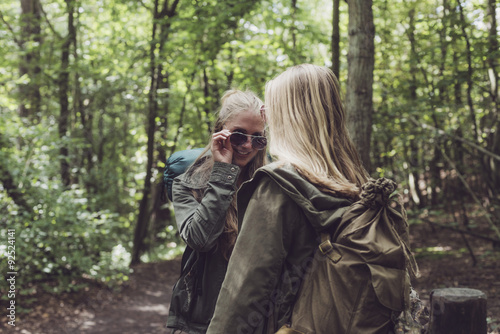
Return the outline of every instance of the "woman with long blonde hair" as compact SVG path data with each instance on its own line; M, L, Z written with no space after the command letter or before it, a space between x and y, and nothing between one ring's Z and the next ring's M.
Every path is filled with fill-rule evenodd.
M225 93L221 100L221 106L210 142L201 155L185 173L174 179L172 192L176 220L180 236L186 243L186 250L183 256L181 276L174 287L167 324L173 333L181 331L193 334L205 333L214 311L217 298L238 233L236 203L236 192L243 182L249 179L257 169L263 165L266 159L265 121L262 108L263 102L253 93L249 91L230 90Z
M361 185L368 180L368 175L364 169L347 131L345 112L340 99L338 82L334 74L327 68L306 64L292 67L267 83L265 101L270 137L270 153L276 161L257 170L253 179L242 187L238 194L238 210L240 230L208 332L213 334L230 333L274 333L290 321L293 306L310 260L319 244L318 233L335 227L340 221L342 215L355 199L359 198Z

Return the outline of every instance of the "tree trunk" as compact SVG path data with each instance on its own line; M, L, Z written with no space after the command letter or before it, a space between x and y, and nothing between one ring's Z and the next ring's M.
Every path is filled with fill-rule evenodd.
M372 99L373 91L374 47L374 41L375 29L373 19L372 4L372 0L349 0L349 42L348 65L348 74L346 98L347 121L350 134L353 141L357 148L366 170L371 171L370 156L370 141L372 129L372 109L373 103Z
M147 146L147 153L146 176L144 184L143 192L139 207L139 213L134 235L133 247L131 265L140 263L140 257L146 247L144 241L146 236L149 223L149 201L151 185L152 168L154 147L155 119L157 112L157 102L156 97L157 87L156 56L156 42L158 11L158 0L155 0L154 7L152 34L150 44L150 73L151 77L150 88L148 96L148 101L149 107L146 130L148 139Z
M176 15L176 10L179 0L175 0L170 8L168 6L168 0L165 0L161 11L159 11L159 0L155 0L153 16L154 20L152 28L152 33L150 55L150 72L151 80L148 98L148 114L146 131L148 139L147 146L147 152L146 175L144 183L143 194L139 207L139 213L134 235L133 247L131 265L140 264L140 256L147 248L145 241L149 227L151 218L151 209L150 201L152 190L152 174L155 146L156 120L158 112L158 100L157 91L160 85L164 84L161 71L162 65L157 63L157 44L158 46L158 53L161 57L163 47L168 37L170 26L170 18ZM157 40L158 21L161 29L159 39Z
M69 82L69 59L71 43L71 32L74 26L73 22L74 18L74 5L73 0L66 0L68 19L68 34L64 39L61 52L61 65L58 81L60 112L58 127L59 137L61 141L60 154L60 166L62 183L66 187L70 185L70 176L69 153L67 135L68 135L69 117L70 117L68 92Z
M33 209L28 203L22 190L18 188L17 184L14 179L14 176L10 173L8 159L3 156L0 160L0 181L6 193L21 210L21 215L24 213L32 217L34 214ZM3 148L7 148L9 144L7 140L0 131L0 150L3 150Z
M332 58L332 70L335 75L340 78L340 31L339 25L340 19L340 0L333 0L333 7L332 30L331 44Z
M475 137L475 141L479 142L480 138L474 105L472 94L472 91L474 83L473 77L472 54L472 48L469 36L466 30L468 24L465 18L464 10L461 1L457 1L458 6L460 14L461 28L463 37L466 43L467 70L466 81L467 79L467 101L469 109L470 115L470 120L473 127Z
M416 139L418 137L414 135L414 139L410 139L409 148L410 151L408 160L409 168L410 189L412 196L412 198L417 206L421 207L425 206L426 202L419 185L420 174L421 172L420 163L419 144ZM418 97L417 90L418 87L416 74L418 71L418 56L416 52L417 46L416 47L415 28L415 8L410 9L408 14L409 18L409 26L407 32L408 37L411 45L410 50L410 70L411 80L409 84L410 103L417 104ZM409 132L418 131L415 129L410 129Z
M19 108L20 116L38 119L40 110L41 98L39 83L39 76L41 71L40 66L40 58L39 47L41 43L41 29L40 25L41 17L41 10L39 0L21 0L21 43L20 47L23 49L21 61L19 66L20 76L27 75L28 79L28 84L22 84L19 88L20 98L21 102ZM38 46L29 46L29 50L25 50L25 43L29 43Z
M448 27L450 19L449 16L449 5L448 0L443 0L442 2L443 8L442 12L443 16L441 20L442 24L442 28L439 30L440 46L440 52L441 54L439 68L439 81L438 85L439 95L439 101L442 105L447 103L449 99L448 94L448 87L449 85L446 79L445 74L446 65L448 52L448 46L449 42L447 42L448 34Z
M294 57L295 58L296 58L297 48L296 49L297 43L297 30L296 23L295 18L296 20L297 6L297 0L291 0L291 11L292 25L290 31L291 29L292 39L292 49Z
M448 288L446 289L437 289L432 291L431 296L431 309L429 331L430 334L443 334L447 333L462 334L486 334L487 330L487 302L486 295L482 292L478 290L463 288Z
M488 0L488 16L490 19L488 51L489 55L487 59L490 84L491 110L489 118L491 128L495 130L490 133L488 143L491 153L500 154L500 123L499 108L500 100L498 96L499 91L498 86L498 71L497 73L499 46L497 31L496 8L496 0ZM490 158L489 158L488 164L491 170L490 173L495 190L500 188L500 164L496 161Z
M86 178L84 183L89 194L96 194L98 191L98 180L93 177L94 161L93 162L94 152L93 123L93 115L91 109L90 110L84 106L80 81L79 66L78 67L80 60L78 52L78 33L77 28L79 17L78 11L76 13L77 17L76 19L77 23L69 27L69 34L70 42L73 48L72 53L74 62L73 95L73 111L75 122L79 116L82 129L83 140L85 144L77 158L75 164L78 169L85 169Z

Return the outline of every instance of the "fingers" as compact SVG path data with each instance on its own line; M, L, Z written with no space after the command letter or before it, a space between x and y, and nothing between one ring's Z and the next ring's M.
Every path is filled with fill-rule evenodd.
M215 161L230 163L232 162L232 147L230 143L229 137L231 134L230 130L224 129L212 135L212 140L211 149L214 160Z
M213 134L212 137L213 142L219 143L220 144L224 144L224 140L225 142L229 137L231 134L232 133L228 130L225 129Z

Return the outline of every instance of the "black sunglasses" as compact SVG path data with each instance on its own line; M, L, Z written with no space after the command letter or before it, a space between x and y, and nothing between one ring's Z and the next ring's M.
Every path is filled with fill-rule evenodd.
M265 148L267 145L267 138L263 136L258 136L240 133L241 132L233 132L229 137L231 144L236 146L240 146L246 143L248 139L247 137L251 138L252 147L257 150L261 150Z

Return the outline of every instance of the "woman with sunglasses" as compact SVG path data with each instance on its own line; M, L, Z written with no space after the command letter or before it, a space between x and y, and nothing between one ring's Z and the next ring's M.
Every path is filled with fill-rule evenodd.
M240 219L240 230L217 303L216 309L208 330L209 334L234 333L275 333L290 321L294 303L305 274L310 268L314 252L320 243L317 232L325 230L339 223L343 212L360 195L360 187L368 178L348 133L345 122L345 112L341 103L337 79L328 68L306 64L290 68L266 84L266 114L269 123L270 153L276 161L259 169L251 180L240 189L238 197L238 212Z
M264 135L265 123L261 101L253 92L233 90L226 92L221 100L222 105L215 123L211 141L197 160L185 173L173 180L173 202L179 234L187 245L183 256L181 277L174 287L167 324L168 328L173 328L172 333L186 332L192 334L205 333L214 311L216 302L227 268L228 260L231 255L238 231L235 193L243 182L250 179L254 172L265 163L267 141Z

